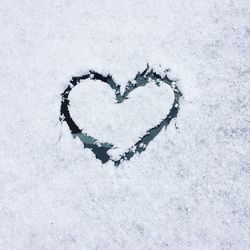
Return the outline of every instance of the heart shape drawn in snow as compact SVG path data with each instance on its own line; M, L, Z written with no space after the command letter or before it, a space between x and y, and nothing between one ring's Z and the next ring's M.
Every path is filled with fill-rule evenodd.
M86 148L91 149L95 156L104 163L110 160L117 166L125 160L129 160L136 154L143 152L147 146L159 133L163 127L167 127L173 118L177 117L179 109L179 99L182 95L175 82L169 79L165 73L160 75L148 66L142 73L139 72L132 81L129 81L122 95L119 86L115 83L111 75L105 76L94 71L90 71L86 74L77 77L73 77L68 86L62 94L60 121L66 121L74 138L78 137ZM115 94L115 99L111 96ZM106 88L107 84L110 88Z

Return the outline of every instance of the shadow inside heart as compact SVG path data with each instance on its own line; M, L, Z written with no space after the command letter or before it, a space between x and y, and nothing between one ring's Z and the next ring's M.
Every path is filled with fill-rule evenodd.
M112 160L117 167L122 161L131 159L135 154L139 154L145 150L147 146L159 133L163 127L167 127L171 120L177 116L179 109L179 99L182 95L177 87L175 82L169 79L166 74L163 77L158 74L152 69L151 70L148 65L147 68L141 73L139 72L136 76L133 81L129 81L127 85L123 94L121 95L120 86L115 83L111 75L104 76L94 71L91 71L87 74L77 77L73 77L68 86L62 94L60 121L65 121L68 125L74 138L78 137L81 141L85 148L90 148L97 158L103 162L101 163L105 163ZM136 143L125 152L121 156L118 160L113 160L107 151L115 147L109 143L104 143L100 142L93 137L85 133L76 124L73 120L70 114L69 109L70 102L69 99L69 95L72 89L78 84L83 81L88 79L97 80L108 84L115 93L117 103L121 103L126 100L130 92L137 88L141 86L145 86L149 81L153 79L156 84L158 85L160 81L170 86L173 91L174 95L174 101L171 108L169 112L161 122L156 126L148 130L144 136L139 139Z

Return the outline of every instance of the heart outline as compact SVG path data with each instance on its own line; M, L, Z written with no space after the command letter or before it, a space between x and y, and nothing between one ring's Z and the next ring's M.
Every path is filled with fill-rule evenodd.
M159 134L163 127L167 127L172 119L176 118L179 110L179 100L182 94L176 85L176 81L170 80L166 74L162 77L151 68L147 65L146 69L142 73L138 72L134 79L132 81L128 81L128 83L123 94L121 95L120 86L115 83L111 75L104 76L96 71L88 71L90 72L81 76L73 77L70 81L70 83L61 95L62 99L61 101L60 118L59 118L61 122L65 121L69 127L73 136L73 138L78 137L82 142L85 148L91 149L97 159L101 160L103 164L110 160L117 166L125 160L129 160L137 153L141 153L146 150L149 143ZM174 101L171 108L169 112L163 120L158 124L154 127L148 130L144 136L140 137L138 141L135 144L122 154L119 160L114 160L108 155L107 151L115 146L108 143L102 143L93 137L83 132L76 124L73 120L70 114L68 106L71 104L68 98L71 91L74 87L82 81L87 80L87 79L98 80L110 86L112 90L114 90L117 103L121 103L126 100L130 92L131 92L138 87L144 86L153 78L158 86L160 80L170 86L174 93Z

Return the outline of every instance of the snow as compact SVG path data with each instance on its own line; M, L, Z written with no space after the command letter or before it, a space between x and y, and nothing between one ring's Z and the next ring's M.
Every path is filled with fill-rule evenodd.
M249 125L250 101L249 97L250 5L248 0L197 1L109 0L62 1L2 0L0 6L0 85L0 114L1 118L0 135L0 249L184 249L250 249L250 225L249 142L250 134ZM81 75L92 69L103 74L111 74L116 82L124 89L128 81L145 68L146 63L155 68L170 69L167 73L170 77L179 79L178 84L183 96L177 118L150 143L145 151L115 168L112 164L101 164L89 150L84 148L78 139L73 139L66 124L59 122L61 94L73 76ZM139 90L145 95L145 87ZM111 90L105 87L105 93ZM119 111L125 116L127 112Z
M144 136L148 130L158 125L169 113L174 101L174 96L173 91L170 86L163 82L162 81L158 87L153 80L143 87L139 87L131 92L128 97L128 99L121 103L117 103L114 92L110 87L99 80L82 80L70 93L69 99L70 103L69 110L72 118L82 131L102 142L107 142L113 144L115 148L108 152L114 156L116 156L115 152L123 153L137 142L140 138Z

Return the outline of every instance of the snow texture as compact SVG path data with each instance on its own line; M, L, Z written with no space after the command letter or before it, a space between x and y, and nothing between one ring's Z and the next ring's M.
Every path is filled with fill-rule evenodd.
M151 0L100 0L70 1L0 0L0 7L0 114L1 118L0 139L0 249L8 250L19 249L186 249L250 249L250 154L249 150L250 136L250 100L249 95L250 67L250 4L248 0L155 1ZM59 122L61 94L73 75L81 75L92 69L105 74L112 74L115 81L125 88L127 81L133 79L137 72L144 69L147 63L163 70L169 68L168 76L172 79L179 79L178 86L183 94L177 118L149 144L146 151L115 168L112 163L102 165L88 149L83 149L81 141L73 139L66 124ZM141 122L135 126L145 126Z

